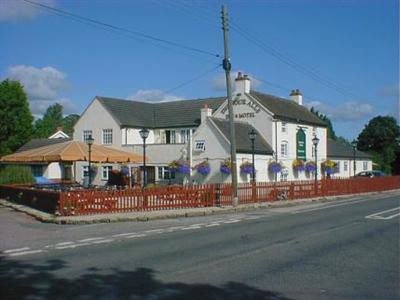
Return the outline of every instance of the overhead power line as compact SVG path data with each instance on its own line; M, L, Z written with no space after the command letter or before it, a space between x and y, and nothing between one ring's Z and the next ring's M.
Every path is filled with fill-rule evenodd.
M248 41L260 48L266 53L270 55L306 76L331 89L343 95L362 98L360 96L354 93L348 88L325 75L299 63L294 59L272 47L261 40L253 34L250 33L244 29L238 24L231 19L230 24L230 28ZM187 14L190 14L203 21L208 23L206 20L213 18L211 10L206 7L197 5L196 7L191 6L189 2L180 3L180 2L174 1L174 6L179 6L180 10Z
M108 31L118 32L127 34L151 41L170 46L188 51L195 53L215 57L219 59L220 55L209 51L189 46L157 37L141 32L133 30L110 24L90 18L71 13L66 11L49 6L44 4L29 0L21 0L26 3L36 7L36 8L43 9L54 14L76 21L89 25L95 26L99 27Z
M264 52L272 56L301 73L313 79L321 84L342 94L348 96L348 95L358 97L358 96L344 87L330 79L308 68L297 62L293 59L283 54L279 51L275 49L240 27L239 25L232 21L231 22L231 28L240 35L247 40L260 48Z
M166 94L181 88L184 86L185 86L206 76L208 74L214 71L219 68L220 68L221 64L218 64L212 68L189 80L182 83L172 88L162 92L164 94Z

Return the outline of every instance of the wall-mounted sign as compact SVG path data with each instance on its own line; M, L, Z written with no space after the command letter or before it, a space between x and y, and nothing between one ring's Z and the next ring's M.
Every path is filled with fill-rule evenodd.
M305 162L306 158L306 136L304 130L300 128L297 132L296 137L296 149L297 159L304 160Z
M255 102L251 100L247 99L234 99L232 102L233 106L247 106L251 108L254 112L254 113L258 113L261 111L261 107ZM226 104L224 108L221 111L222 115L226 113L228 109L228 105ZM236 118L236 115L235 116Z

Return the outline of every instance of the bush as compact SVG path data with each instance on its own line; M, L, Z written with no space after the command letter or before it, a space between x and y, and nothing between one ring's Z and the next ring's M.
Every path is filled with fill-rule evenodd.
M35 183L35 180L32 174L31 168L29 166L17 165L8 165L0 169L0 184L30 184Z

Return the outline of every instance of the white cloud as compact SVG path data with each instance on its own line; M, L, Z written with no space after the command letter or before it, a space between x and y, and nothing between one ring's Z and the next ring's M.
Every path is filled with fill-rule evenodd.
M11 66L7 72L6 77L10 79L19 81L24 87L29 99L31 110L34 115L40 115L44 113L49 106L58 103L64 106L64 114L75 113L77 110L76 105L66 98L59 95L69 87L68 83L66 79L66 75L62 72L53 67L49 66L41 68L37 68L32 66L18 65L16 66Z
M182 100L184 99L178 96L166 94L159 90L153 89L155 90L139 90L134 94L128 97L128 99L133 100L151 102L166 102L173 101Z
M41 9L21 0L0 0L0 21L9 21L28 20L32 19L41 13ZM35 2L49 6L55 6L55 0L33 0Z
M211 88L216 91L222 91L226 90L226 80L225 75L224 73L220 73L212 79L211 84ZM232 87L234 90L234 82L238 72L242 72L242 74L247 74L249 77L251 81L251 89L257 88L261 85L260 81L256 79L250 74L248 74L242 71L238 70L239 71L235 71L231 72L231 77Z
M348 122L360 120L373 115L374 111L373 106L367 103L363 103L358 101L351 101L342 103L337 106L333 106L322 103L318 101L312 101L305 104L308 108L313 107L320 112L328 116L331 120L336 121Z

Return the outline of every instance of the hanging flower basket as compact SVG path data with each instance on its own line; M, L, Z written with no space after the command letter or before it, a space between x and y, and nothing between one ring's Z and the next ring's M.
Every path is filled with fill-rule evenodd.
M222 162L221 163L220 168L220 172L226 174L231 174L231 170L232 166L231 161L228 159L227 159Z
M206 175L210 173L210 166L208 162L206 161L204 161L200 163L193 168L197 170L197 172L198 172L203 175L205 176Z
M299 159L295 159L292 164L294 170L300 172L306 171L305 170L305 166L304 161Z
M190 168L188 162L181 160L174 160L169 164L169 168L171 172L175 172L183 174L190 174Z
M281 163L276 161L273 161L269 163L269 170L274 173L276 173L281 172L282 168L282 164Z
M249 162L243 162L240 167L241 173L248 174L252 174L254 171L253 165Z
M315 172L316 170L316 166L315 162L311 161L308 161L305 165L305 171L308 172Z
M329 160L327 160L322 163L322 169L329 175L333 174L337 172L338 172L337 165L337 163L333 161Z

